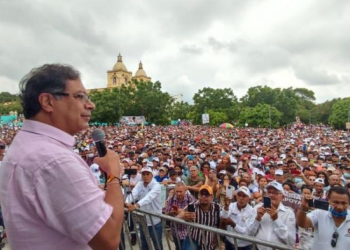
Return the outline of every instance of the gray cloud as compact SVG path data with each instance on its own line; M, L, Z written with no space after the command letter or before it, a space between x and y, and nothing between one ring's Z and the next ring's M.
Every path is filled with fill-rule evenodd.
M323 89L331 89L336 83L337 89L346 89L349 81L350 47L350 35L348 31L350 20L350 2L345 0L333 1L312 1L282 3L278 0L266 1L222 1L216 2L204 0L152 1L106 1L102 2L90 0L62 1L5 1L0 1L0 32L2 36L0 46L0 91L15 91L16 85L22 77L34 67L47 63L59 62L71 64L81 71L86 86L90 88L106 86L106 71L111 69L115 63L119 52L123 55L123 59L128 70L135 72L141 59L148 75L161 82L164 90L172 94L183 94L185 100L189 102L197 90L206 87L232 87L239 97L245 94L248 88L257 83L265 82L283 88L294 86L310 88L315 92L317 101L347 96L348 91L328 91L326 96ZM289 10L281 13L281 8Z

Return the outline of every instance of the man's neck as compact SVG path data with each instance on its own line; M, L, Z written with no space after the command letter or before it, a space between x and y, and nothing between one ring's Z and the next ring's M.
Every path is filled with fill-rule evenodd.
M238 205L238 204L237 202L237 207L239 211L240 211L246 207L247 205L247 204L243 206Z
M149 184L149 182L144 182L143 181L144 187L147 187Z
M198 180L199 176L198 175L194 177L191 176L191 178L190 176L191 180L195 181Z
M199 208L200 206L200 209L204 212L208 212L210 210L211 206L211 204L200 204Z
M335 223L336 227L338 227L343 223L346 218L346 216L344 217L340 217L340 218L333 216L332 217Z

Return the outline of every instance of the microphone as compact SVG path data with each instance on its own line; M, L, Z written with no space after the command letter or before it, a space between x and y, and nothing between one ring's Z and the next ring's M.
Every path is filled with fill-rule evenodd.
M104 142L105 134L101 129L95 129L92 133L92 138L95 143L98 153L99 157L103 157L107 154L107 150ZM106 172L102 172L104 173L105 181L104 189L106 190L107 186L107 182L108 176Z
M104 142L105 134L101 129L95 129L92 133L92 138L95 143L98 153L99 157L104 157L106 155L107 151L106 147Z

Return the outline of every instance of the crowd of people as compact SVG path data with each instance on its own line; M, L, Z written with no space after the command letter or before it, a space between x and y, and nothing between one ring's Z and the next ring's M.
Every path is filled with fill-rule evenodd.
M22 211L22 220L40 230L47 226L56 230L41 230L53 242L60 238L71 246L86 244L93 248L106 244L112 249L119 241L115 241L115 232L121 232L121 204L130 212L138 209L168 215L214 228L220 228L261 240L293 246L303 249L342 249L350 244L350 215L348 215L350 186L350 134L321 125L301 126L297 124L278 129L258 128L238 128L226 129L207 126L180 125L170 126L108 126L98 128L105 132L105 143L108 150L106 157L98 157L96 146L92 138L92 132L97 127L85 125L95 105L90 101L78 77L67 82L66 92L51 92L44 90L38 93L40 105L32 114L27 109L23 128L5 126L1 127L0 160L6 158L6 171L2 172L0 187L2 203L6 209L7 222L11 224L12 237L20 230L16 211ZM198 229L171 224L171 229L176 249L215 249L219 243L214 231L202 232ZM149 235L155 249L162 249L162 223L158 217L147 218L147 228L140 227L141 247L147 249L147 235ZM252 249L251 242L227 237L221 239L227 249L235 249L235 243L240 250ZM282 202L291 194L299 194L301 198L299 209L293 210ZM161 184L171 189L164 203L161 198ZM125 205L121 201L120 185L127 188ZM136 242L136 227L130 223L132 245ZM45 249L46 243L31 233L31 240L37 240ZM89 223L83 219L85 213L96 215L97 221L91 215ZM71 109L74 105L80 108L79 119L72 115L77 110ZM16 246L25 246L24 242L17 238ZM79 232L75 232L77 225L68 220L79 222ZM97 183L102 190L96 190L91 183ZM89 174L85 173L84 166L90 166ZM105 172L114 177L107 181ZM15 200L21 210L17 209L11 199ZM32 224L34 216L40 223ZM258 245L259 250L270 248ZM69 97L73 99L62 99L56 96ZM60 187L65 190L56 195ZM65 237L72 234L77 238ZM26 189L29 182L32 189ZM91 223L95 229L91 232ZM52 184L58 189L51 189ZM28 157L25 161L21 155Z

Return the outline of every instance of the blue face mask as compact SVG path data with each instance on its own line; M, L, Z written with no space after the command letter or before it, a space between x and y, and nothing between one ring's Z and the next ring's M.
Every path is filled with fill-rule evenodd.
M333 207L332 207L330 211L333 216L337 218L342 218L347 216L347 210L343 211L344 212L339 212L335 211Z
M294 182L297 183L303 182L302 181L302 179L300 178L294 178Z
M350 177L350 173L345 173L343 174L344 178L349 179Z

